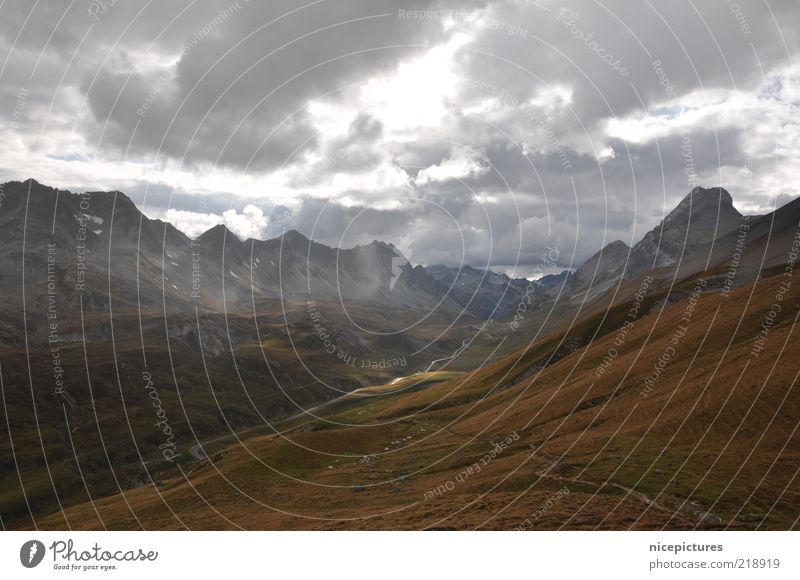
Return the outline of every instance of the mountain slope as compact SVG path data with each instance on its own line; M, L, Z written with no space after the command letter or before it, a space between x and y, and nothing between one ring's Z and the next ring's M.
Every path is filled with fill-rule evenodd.
M289 437L261 436L223 450L211 463L201 462L193 469L191 487L181 479L165 481L162 501L152 488L135 489L126 497L148 528L174 528L174 517L163 509L163 501L179 509L180 519L192 528L230 527L202 502L188 500L197 493L233 522L249 529L369 529L472 528L507 529L678 528L787 529L798 522L800 494L792 482L800 467L800 437L795 419L800 413L800 391L796 390L798 346L794 328L800 311L800 286L792 285L786 298L787 307L774 322L764 349L755 357L752 353L755 338L782 282L778 275L729 295L701 292L686 325L687 299L638 320L619 345L612 334L572 353L553 364L503 390L511 369L522 362L533 364L543 355L535 346L469 375L416 391L370 402L331 418L347 427L316 420L290 431ZM128 528L132 520L120 496L95 502L102 521L113 528ZM66 516L78 529L98 526L97 516L83 505L67 510ZM653 382L652 375L671 345L676 351ZM617 354L602 374L596 374L613 347ZM59 519L52 516L41 525L57 527ZM695 287L694 277L681 284Z

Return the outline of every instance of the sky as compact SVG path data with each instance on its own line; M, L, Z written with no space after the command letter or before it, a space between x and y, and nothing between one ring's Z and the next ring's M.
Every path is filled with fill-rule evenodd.
M415 264L467 264L525 274L556 250L561 267L575 267L612 240L636 243L696 185L726 187L742 213L762 214L794 198L800 177L800 25L800 3L795 0L492 1L286 0L255 1L9 0L0 5L0 181L32 178L51 186L74 191L121 190L148 216L167 220L192 237L221 222L241 238L272 238L291 228L327 245L347 247L377 239L398 245Z

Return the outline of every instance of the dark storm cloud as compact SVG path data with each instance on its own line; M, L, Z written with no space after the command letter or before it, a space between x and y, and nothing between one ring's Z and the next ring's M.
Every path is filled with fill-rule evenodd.
M307 123L304 107L308 100L366 78L377 70L384 70L441 39L438 23L399 20L393 2L344 0L311 3L308 7L293 1L258 3L243 0L226 5L217 2L165 3L149 6L138 16L129 2L119 2L104 13L80 53L82 64L74 73L97 121L93 140L107 122L102 144L144 155L156 153L193 162L209 162L241 168L270 169L280 165L300 146L314 147L314 128ZM84 10L72 11L63 25L66 31L49 50L76 45L80 32L94 22ZM29 35L42 37L59 13L53 9L34 13ZM102 61L115 41L130 65ZM427 8L431 1L415 0L403 3L406 8ZM177 57L174 68L168 63ZM115 39L112 30L122 35ZM14 30L7 26L6 36Z
M308 167L299 168L292 184L302 189L312 187L329 178L331 174L344 173L362 173L374 168L381 162L383 158L379 142L383 134L383 127L381 122L367 114L361 114L351 122L347 133L344 137L332 140L325 148L322 154L322 159Z
M209 1L127 2L105 3L109 8L97 10L97 2L80 1L71 7L67 1L40 3L35 7L19 0L3 4L0 32L4 45L13 46L12 60L22 61L28 75L39 56L66 72L61 91L74 85L87 98L96 123L82 127L93 142L102 136L102 145L143 155L163 155L195 162L216 162L241 168L269 169L281 164L302 144L314 147L314 129L307 124L303 109L308 99L364 79L376 71L391 69L400 60L442 39L439 22L398 20L396 3L390 1L334 0L301 3L291 0L222 3ZM407 0L403 9L429 9L433 0ZM459 9L469 9L483 2L460 2Z
M496 3L489 13L494 18L526 26L530 32L527 38L499 33L489 27L483 28L481 36L461 55L467 78L487 83L505 90L511 95L525 100L544 87L565 84L573 88L575 112L586 127L607 116L620 116L641 107L640 95L645 103L670 100L653 69L653 61L660 60L675 93L679 96L699 88L749 88L762 81L761 65L767 71L775 64L788 62L781 35L794 51L798 41L797 27L782 25L779 32L771 13L760 0L745 0L737 3L746 19L746 34L729 3L724 1L699 3L682 0L656 3L615 0L601 3L588 1L542 3L547 9L525 2ZM798 22L800 5L792 0L781 0L768 3L778 23Z

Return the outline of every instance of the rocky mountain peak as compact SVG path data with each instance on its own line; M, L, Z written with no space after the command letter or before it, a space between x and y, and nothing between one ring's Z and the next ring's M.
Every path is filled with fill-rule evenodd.
M235 235L223 224L219 224L214 226L200 235L198 239L202 242L221 242L230 238L235 238Z
M694 220L699 217L705 221L716 218L718 213L721 220L734 216L737 220L742 216L733 206L733 199L729 192L722 187L706 188L697 186L662 220L665 228L676 226L680 227L685 226L690 217Z
M293 229L284 232L281 236L285 244L291 244L301 242L306 244L309 242L309 238L308 238L297 230Z

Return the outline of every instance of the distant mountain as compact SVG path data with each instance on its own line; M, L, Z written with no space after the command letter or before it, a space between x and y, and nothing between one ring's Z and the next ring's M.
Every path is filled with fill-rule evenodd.
M511 278L505 274L464 265L460 267L453 267L441 265L425 266L425 271L448 288L449 294L455 302L481 319L501 318L518 308L523 297L532 281L525 278ZM546 275L535 281L537 286L545 290L558 287L570 277L570 271L566 270L558 274Z
M48 187L32 180L5 183L3 208L0 214L0 262L6 275L0 275L0 289L4 296L4 307L17 310L23 306L23 280L28 308L45 308L48 283L61 309L107 310L112 303L116 310L157 310L191 312L196 306L213 310L250 311L253 299L280 299L304 302L311 300L366 304L376 307L439 312L452 318L464 309L447 295L447 289L422 269L399 259L394 247L378 241L350 249L336 249L314 242L294 230L272 240L241 240L221 224L192 240L166 222L149 219L121 192L92 192L77 194Z
M595 293L605 290L624 275L631 249L623 242L619 240L612 242L588 259L581 268L579 268L571 278L569 286L572 291L581 291L593 288Z
M700 247L736 229L742 223L742 214L734 208L731 195L723 188L704 189L696 186L663 220L658 226L646 234L642 240L633 246L626 267L626 274L630 277L634 277L645 272L674 264L692 253Z
M571 270L565 270L557 274L552 274L546 275L538 279L537 281L540 287L546 290L552 288L556 288L560 286L571 278L572 274Z
M472 267L412 266L392 245L377 241L350 249L332 248L313 241L294 230L272 240L241 240L221 224L192 240L164 221L148 219L122 192L92 192L77 194L51 188L31 180L7 183L0 220L0 264L5 272L24 272L25 298L23 302L23 276L0 276L0 289L5 297L4 308L12 310L46 308L48 286L57 297L59 309L107 310L112 303L115 310L185 312L197 307L213 311L251 311L253 303L263 299L340 303L345 311L352 306L432 313L442 322L465 314L483 319L504 317L517 307L530 281ZM693 189L663 221L632 247L616 240L599 251L571 276L568 272L538 280L540 287L554 296L563 283L567 294L584 300L600 294L622 279L634 278L650 270L691 261L697 251L737 229L744 217L734 208L730 194L722 188Z
M0 263L6 272L24 270L25 302L23 298L23 276L0 276L0 285L6 309L45 308L48 283L60 310L92 310L190 312L196 307L212 311L250 312L254 301L269 299L298 302L319 301L342 304L345 310L353 306L433 313L439 320L451 320L464 315L483 319L503 317L517 307L530 281L471 267L413 266L392 245L378 241L348 249L330 248L293 230L271 240L241 240L223 225L215 226L193 240L168 223L144 216L127 196L118 191L77 193L52 188L31 180L5 183L3 210L0 214ZM539 282L545 288L563 283L562 275L545 277Z
M200 236L196 242L200 250L199 259L205 262L205 268L215 270L220 280L224 280L226 302L248 302L263 297L296 301L318 300L351 303L356 302L381 307L393 307L428 311L438 309L448 314L459 313L461 308L446 296L445 289L426 274L422 267L414 267L406 262L399 267L396 261L397 255L390 245L377 241L350 249L336 249L313 241L296 231L292 230L277 238L264 241L250 239L243 242L221 225ZM211 286L205 290L205 296L212 301L219 301L222 296L221 286Z
M425 271L432 277L446 286L454 301L477 316L484 319L497 318L504 316L517 307L530 281L523 278L513 279L505 274L479 269L466 265L459 267L452 267L441 265L425 266Z
M735 230L743 223L744 216L733 207L732 197L725 189L696 187L654 228L632 247L619 240L610 243L590 258L572 277L569 284L572 294L582 294L589 291L588 300L600 294L621 280L635 278L649 271L674 265L684 261L690 261L698 251Z
M86 310L107 308L109 294L113 294L117 307L124 309L151 309L160 306L163 300L189 299L188 282L184 294L174 291L173 283L191 279L191 260L177 263L178 256L185 257L192 241L170 224L143 216L128 197L119 192L91 192L76 194L44 186L31 179L24 182L11 182L4 185L4 199L0 219L0 262L6 275L0 275L0 289L4 297L3 307L14 310L23 306L23 287L27 309L44 311L48 294L55 297L59 310L73 310L81 306Z

